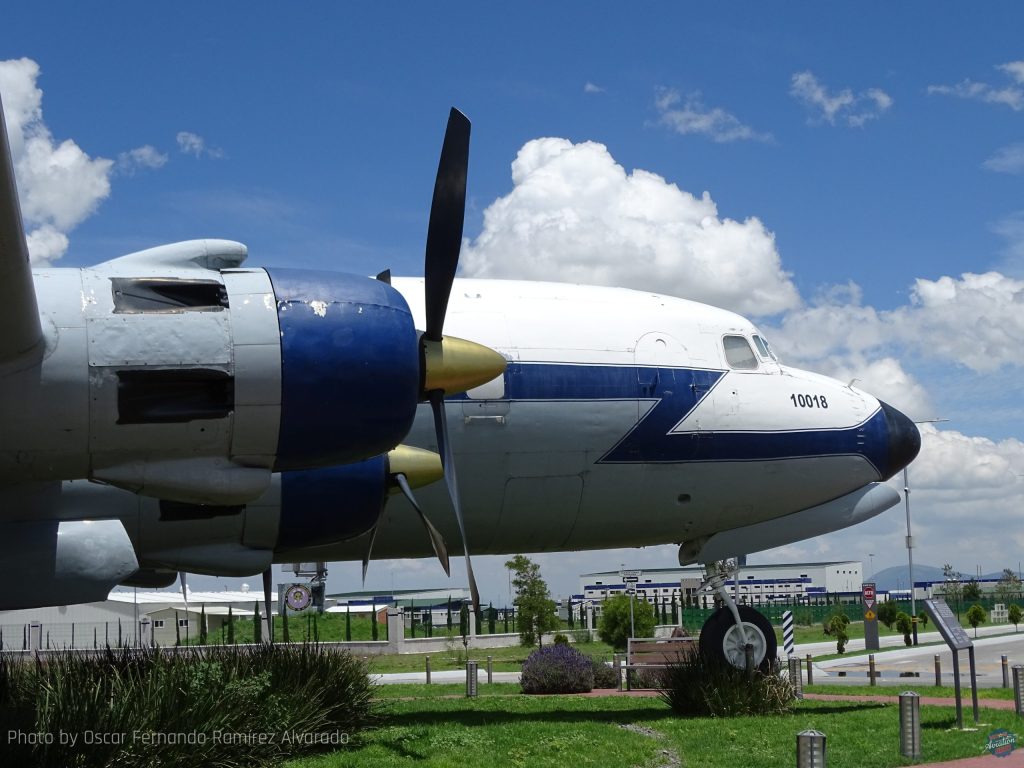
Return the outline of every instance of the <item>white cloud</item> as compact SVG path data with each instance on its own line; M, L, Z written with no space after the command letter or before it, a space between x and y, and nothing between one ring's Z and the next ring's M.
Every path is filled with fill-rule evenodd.
M42 91L38 88L39 66L35 61L24 58L0 62L0 84L23 217L27 231L30 255L34 264L47 263L62 256L68 245L67 233L93 213L110 192L109 176L114 162L103 158L90 158L72 139L56 143L42 117Z
M177 134L176 138L180 152L198 157L206 156L214 158L221 158L224 152L218 148L209 147L204 138L192 132L182 131Z
M1016 274L1024 274L1024 211L1018 211L1004 217L992 225L992 231L1004 238L1005 244L1003 251L1005 257L1004 270Z
M1024 143L1016 143L1001 148L994 154L983 162L983 167L994 172L1017 174L1024 173Z
M783 268L772 235L756 217L740 221L719 217L717 207L707 192L698 198L657 175L639 169L629 173L613 159L604 145L591 142L575 144L565 139L547 138L530 141L521 149L512 165L513 190L486 208L482 234L463 248L462 263L466 276L550 279L652 290L700 300L749 314L770 315L799 305L799 295Z
M593 83L589 81L584 84L583 89L585 93L592 94L603 93L606 89Z
M869 121L877 118L893 106L893 99L884 91L878 88L870 88L856 95L848 88L831 94L812 72L805 71L792 75L790 94L811 110L814 115L810 121L825 121L832 125L842 122L854 127L861 127Z
M684 101L677 90L661 88L657 91L655 106L660 115L658 122L676 132L683 135L692 134L704 135L716 142L723 143L740 140L771 141L771 135L758 133L730 113L720 108L707 108L702 102L700 93L689 94Z
M994 86L988 83L965 79L953 85L933 85L928 87L927 94L946 95L989 103L1005 105L1017 112L1024 108L1024 89L1016 86L1024 84L1024 61L1015 61L995 66L996 69L1008 75L1017 85Z
M150 145L145 145L119 154L117 168L119 172L129 175L134 175L138 169L158 169L164 166L168 160L168 156L160 152Z

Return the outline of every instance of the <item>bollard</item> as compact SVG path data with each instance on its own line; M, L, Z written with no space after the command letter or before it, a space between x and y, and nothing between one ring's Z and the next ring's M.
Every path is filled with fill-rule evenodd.
M1002 681L1002 688L1010 688L1010 679L1008 659L1008 655L1001 655Z
M788 657L789 680L793 688L795 697L799 699L803 699L802 680L799 658L793 656Z
M425 660L426 684L431 684L431 664L430 657L426 655Z
M1024 717L1024 666L1020 665L1013 665L1013 683L1015 707L1015 711L1018 717Z
M921 733L920 710L920 697L916 692L906 691L899 695L900 727L900 748L902 756L909 758L917 759L921 757Z
M797 768L826 768L826 735L816 730L811 729L797 733Z
M473 660L469 660L466 666L466 697L478 697L478 662Z
M875 658L874 654L869 654L869 684L871 686L876 686L876 677Z
M487 661L486 669L487 671L487 683L490 684L493 682L493 673L492 664L493 658L490 654L486 657Z
M809 652L806 656L806 669L807 685L809 686L813 685L812 656Z
M941 659L939 654L934 654L935 687L940 687L942 683L941 680Z

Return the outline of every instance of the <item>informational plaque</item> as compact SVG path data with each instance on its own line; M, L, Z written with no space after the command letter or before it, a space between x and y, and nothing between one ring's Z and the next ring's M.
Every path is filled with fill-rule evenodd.
M955 614L946 603L944 599L924 599L925 609L934 622L937 629L948 646L954 650L963 650L972 648L974 643L960 624Z

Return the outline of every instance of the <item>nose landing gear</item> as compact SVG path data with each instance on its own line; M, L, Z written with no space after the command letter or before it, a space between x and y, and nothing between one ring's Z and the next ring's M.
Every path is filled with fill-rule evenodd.
M720 562L707 565L708 576L699 591L716 591L725 604L708 618L701 629L699 647L702 654L707 658L726 662L739 669L745 669L747 664L747 648L750 647L753 666L766 673L770 671L777 655L777 642L774 630L767 618L753 608L746 606L738 606L726 587L726 581L730 573Z

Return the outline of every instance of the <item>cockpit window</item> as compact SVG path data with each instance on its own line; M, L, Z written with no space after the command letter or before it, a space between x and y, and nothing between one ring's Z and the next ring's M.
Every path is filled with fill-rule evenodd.
M759 354L763 360L777 360L767 341L758 335L754 335L753 338Z
M743 370L751 370L758 368L758 362L746 338L742 336L734 335L728 335L723 338L724 347L727 361L732 368Z

